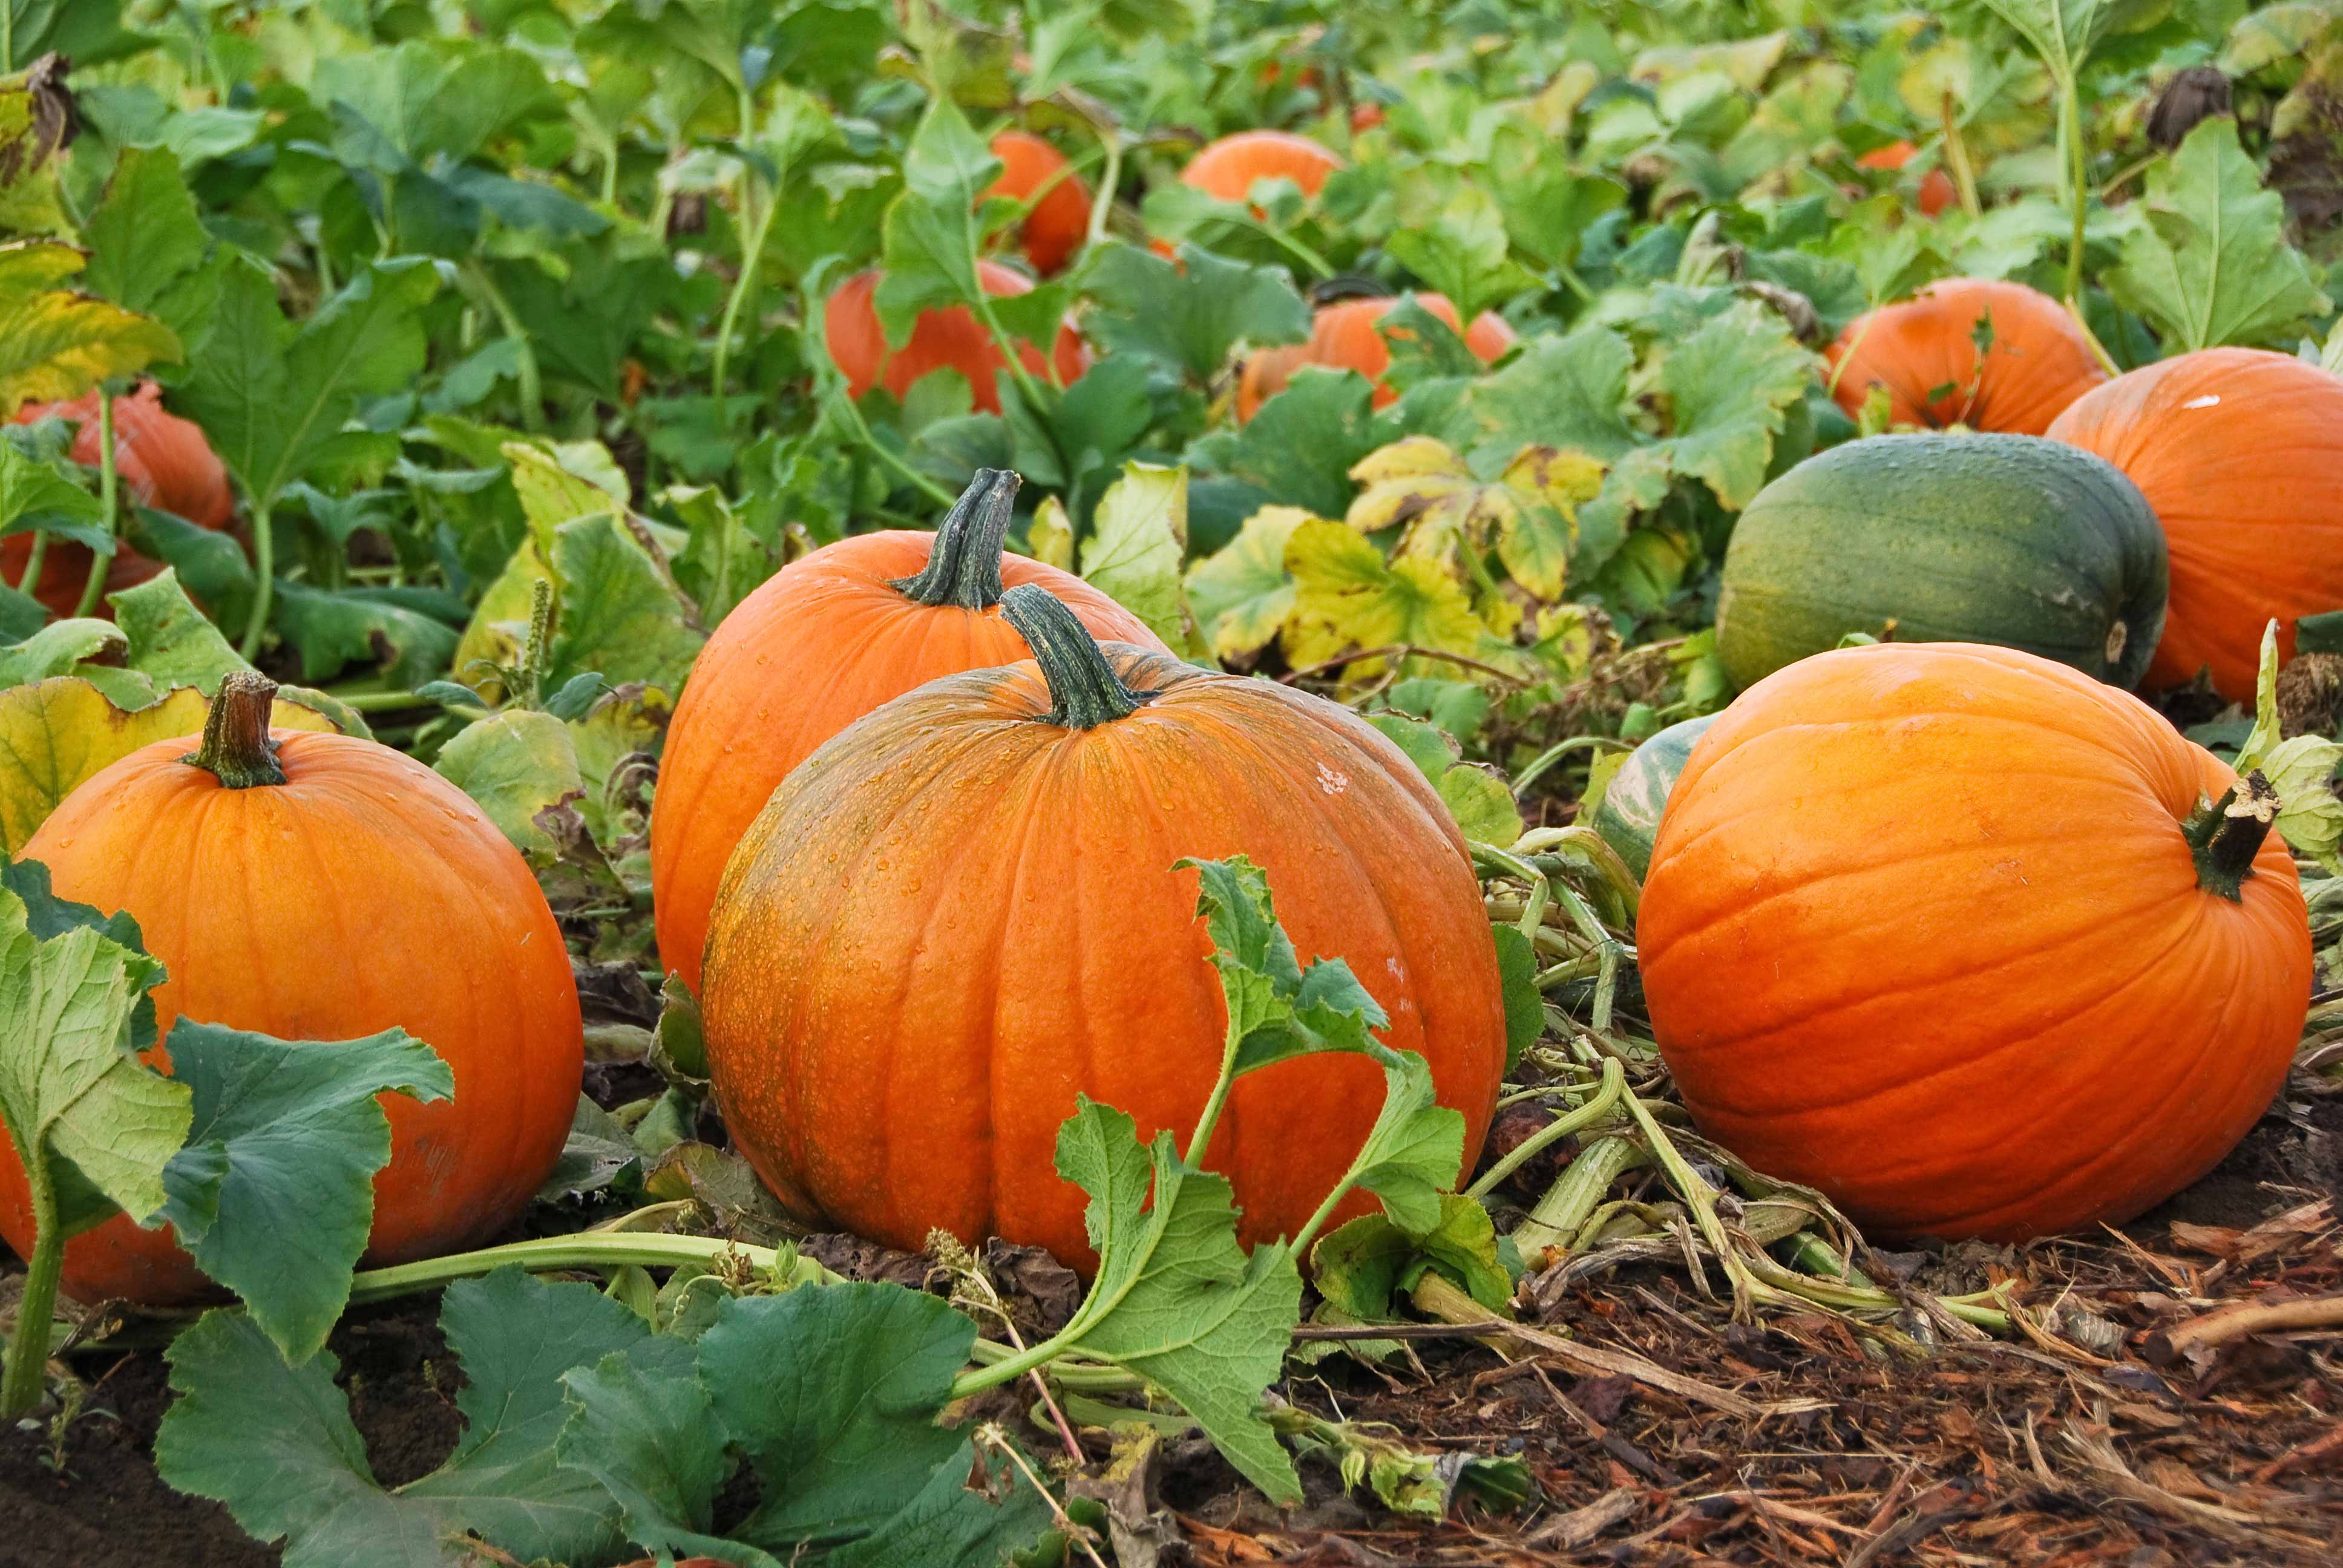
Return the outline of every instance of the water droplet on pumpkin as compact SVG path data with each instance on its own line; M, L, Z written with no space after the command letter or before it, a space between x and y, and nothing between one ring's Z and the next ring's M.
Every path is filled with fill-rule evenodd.
M2210 407L2217 406L2221 400L2219 395L2208 393L2185 402L2180 406L2183 410L2193 410Z

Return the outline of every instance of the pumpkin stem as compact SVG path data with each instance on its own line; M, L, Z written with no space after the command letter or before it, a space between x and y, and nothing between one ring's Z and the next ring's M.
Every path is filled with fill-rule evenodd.
M1003 546L1021 478L1012 470L980 468L963 493L938 526L930 561L918 576L896 580L890 585L915 601L927 606L952 605L970 610L987 610L1001 601L1004 589L1001 568Z
M1130 716L1144 703L1147 696L1132 691L1117 677L1101 648L1069 607L1041 588L1029 584L1008 589L1000 601L1004 616L1031 648L1054 701L1045 722L1085 730Z
M2279 804L2276 791L2263 773L2254 769L2216 802L2200 799L2197 808L2181 826L2195 858L2200 888L2233 902L2241 902L2241 883L2253 874L2253 863L2276 819Z
M199 749L180 760L212 773L224 788L236 789L285 784L287 779L277 760L278 745L269 735L269 721L277 684L256 671L236 671L226 675L211 704Z

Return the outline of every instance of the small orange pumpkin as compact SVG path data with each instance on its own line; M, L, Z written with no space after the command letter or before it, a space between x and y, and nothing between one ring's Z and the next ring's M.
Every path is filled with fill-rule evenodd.
M1036 582L1059 596L1100 636L1161 649L1155 633L1110 598L1077 578L1040 562L1001 553L1019 478L1007 470L981 470L934 533L896 529L852 537L813 551L767 579L724 619L697 659L669 727L652 808L650 853L658 940L664 965L698 989L710 908L729 857L775 788L824 741L879 706L940 677L1021 659L1031 651L998 608L1005 586Z
M1181 182L1219 200L1234 204L1246 203L1255 181L1274 178L1291 179L1307 198L1317 196L1330 176L1345 166L1338 156L1317 142L1293 133L1256 128L1219 138L1198 152L1181 172Z
M1373 407L1385 407L1399 396L1382 380L1391 363L1390 347L1377 323L1400 301L1389 297L1341 301L1322 307L1314 314L1312 335L1304 344L1280 346L1261 350L1247 359L1241 373L1236 405L1238 421L1249 421L1263 401L1287 386L1294 373L1307 364L1357 370L1374 385ZM1512 327L1493 312L1483 311L1463 333L1464 344L1483 363L1493 363L1519 341ZM1418 303L1453 329L1460 327L1454 306L1442 294L1423 291L1413 296Z
M1053 1170L1056 1134L1082 1093L1132 1114L1141 1136L1192 1128L1215 1081L1228 1020L1183 859L1248 855L1264 869L1298 955L1342 957L1390 1017L1386 1043L1426 1057L1442 1100L1467 1118L1467 1170L1485 1134L1504 1060L1505 1030L1493 942L1461 837L1439 798L1399 749L1346 708L1276 683L1195 668L1152 649L1097 644L1068 608L1036 586L1010 588L1002 607L1040 660L950 677L899 698L840 734L783 780L731 859L712 918L703 1001L710 1074L733 1141L789 1208L895 1245L919 1245L934 1227L970 1240L996 1233L1092 1267L1081 1191ZM1297 1233L1353 1157L1383 1105L1383 1073L1368 1060L1314 1054L1239 1079L1202 1162L1232 1178L1247 1242ZM1372 1201L1353 1193L1342 1218Z
M183 739L155 743L100 770L65 799L25 843L23 856L46 865L56 894L106 911L128 910L169 978L153 995L164 1036L178 1016L298 1040L349 1040L398 1026L434 1047L454 1071L455 1099L427 1105L386 1094L393 1154L375 1181L375 1218L367 1257L381 1265L484 1242L518 1215L559 1156L574 1113L582 1073L582 1023L568 955L543 894L518 851L458 789L403 753L356 737L267 729L274 683L240 672L224 681L197 751ZM174 1303L208 1293L207 1282L165 1228L146 1232L119 1215L67 1243L63 1287L77 1299ZM29 1194L16 1153L0 1139L0 1233L23 1255L33 1242Z
M974 409L995 414L1001 409L995 378L1007 363L991 334L964 305L931 309L920 313L909 340L900 350L889 347L873 298L882 274L874 269L851 277L830 296L824 313L824 345L858 399L874 385L883 385L899 399L920 378L942 367L958 371L969 381ZM1019 344L1020 361L1030 374L1046 380L1053 372L1061 383L1071 384L1088 369L1088 354L1070 317L1061 323L1049 361L1031 342ZM991 261L977 262L979 282L990 297L1011 297L1030 291L1033 284L1021 274Z
M1085 183L1069 169L1068 160L1049 141L1027 132L1010 128L993 136L990 149L1003 164L1003 172L983 195L1031 204L1019 230L1021 249L1029 263L1044 277L1056 274L1081 247L1088 236L1091 195Z
M2343 606L2343 378L2288 355L2248 348L2221 347L2185 354L2124 374L2078 399L2049 427L2050 436L2092 452L2123 471L2145 496L2164 528L2171 567L2167 621L2145 681L2151 689L2183 685L2207 668L2218 693L2235 702L2253 701L2262 634L2271 618L2280 621L2281 658L2292 658L2296 618Z
M1961 425L1978 431L2041 435L2066 406L2107 378L2087 340L2061 304L2021 283L1956 277L1930 284L1912 299L1868 312L1849 324L1827 351L1835 400L1852 416L1859 415L1875 385L1886 388L1892 421L1935 429ZM1978 338L1989 335L1989 347L1980 350Z
M1915 198L1919 211L1926 217L1934 218L1958 201L1957 187L1942 167L1931 169L1920 181ZM1901 171L1916 155L1918 149L1910 141L1899 140L1865 154L1855 160L1857 166L1866 170L1886 172Z
M1882 644L1823 653L1792 664L1747 689L1698 741L1667 801L1640 909L1637 940L1646 998L1661 1051L1700 1128L1760 1170L1820 1188L1859 1222L1886 1234L2015 1241L2133 1217L2206 1172L2249 1130L2283 1082L2305 1020L2313 973L2306 910L2291 858L2252 798L2226 814L2236 775L2130 695L2032 654L1974 644Z

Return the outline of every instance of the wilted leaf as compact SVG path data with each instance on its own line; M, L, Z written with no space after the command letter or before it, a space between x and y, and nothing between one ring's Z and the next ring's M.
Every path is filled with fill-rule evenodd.
M1289 507L1267 507L1246 518L1235 538L1219 551L1190 567L1185 581L1187 598L1200 631L1216 656L1225 658L1252 654L1276 638L1296 602L1296 587L1285 566L1285 550L1294 530L1312 518L1304 509Z
M1458 581L1434 564L1416 558L1387 562L1373 544L1345 525L1313 519L1301 523L1288 538L1284 565L1294 579L1296 598L1284 638L1289 659L1298 668L1322 665L1343 654L1402 645L1468 654L1479 654L1489 637Z

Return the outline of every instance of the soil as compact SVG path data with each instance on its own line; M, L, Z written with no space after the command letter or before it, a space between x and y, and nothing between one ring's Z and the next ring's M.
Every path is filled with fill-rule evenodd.
M1636 1264L1566 1288L1544 1321L1579 1342L1637 1352L1674 1372L1776 1408L1753 1422L1617 1376L1573 1377L1549 1356L1512 1362L1472 1342L1418 1341L1413 1362L1377 1371L1336 1356L1285 1385L1285 1397L1326 1417L1380 1423L1420 1451L1520 1457L1538 1482L1540 1502L1506 1517L1469 1513L1436 1525L1400 1519L1343 1493L1329 1463L1304 1462L1311 1503L1281 1516L1242 1486L1206 1444L1167 1444L1151 1469L1146 1500L1168 1535L1162 1563L1355 1564L1572 1563L2104 1564L2333 1563L2343 1550L2343 1333L2328 1331L2241 1339L2198 1361L2157 1365L2146 1356L2147 1335L2227 1302L2343 1291L2343 1099L2300 1076L2245 1142L2212 1174L2117 1237L1910 1259L1921 1268L2019 1275L2050 1328L2033 1341L1943 1343L1924 1358L1896 1360L1823 1314L1772 1314L1744 1324L1675 1263ZM83 1358L93 1392L57 1454L45 1422L0 1433L0 1568L266 1568L280 1554L248 1540L219 1507L170 1492L153 1471L152 1441L169 1396L158 1350ZM331 1340L377 1479L397 1485L436 1467L459 1436L454 1382L428 1299L354 1312ZM824 1239L833 1267L905 1276L901 1256ZM1105 1433L1083 1433L1091 1474L1108 1458ZM737 1517L754 1497L727 1495L723 1513Z

